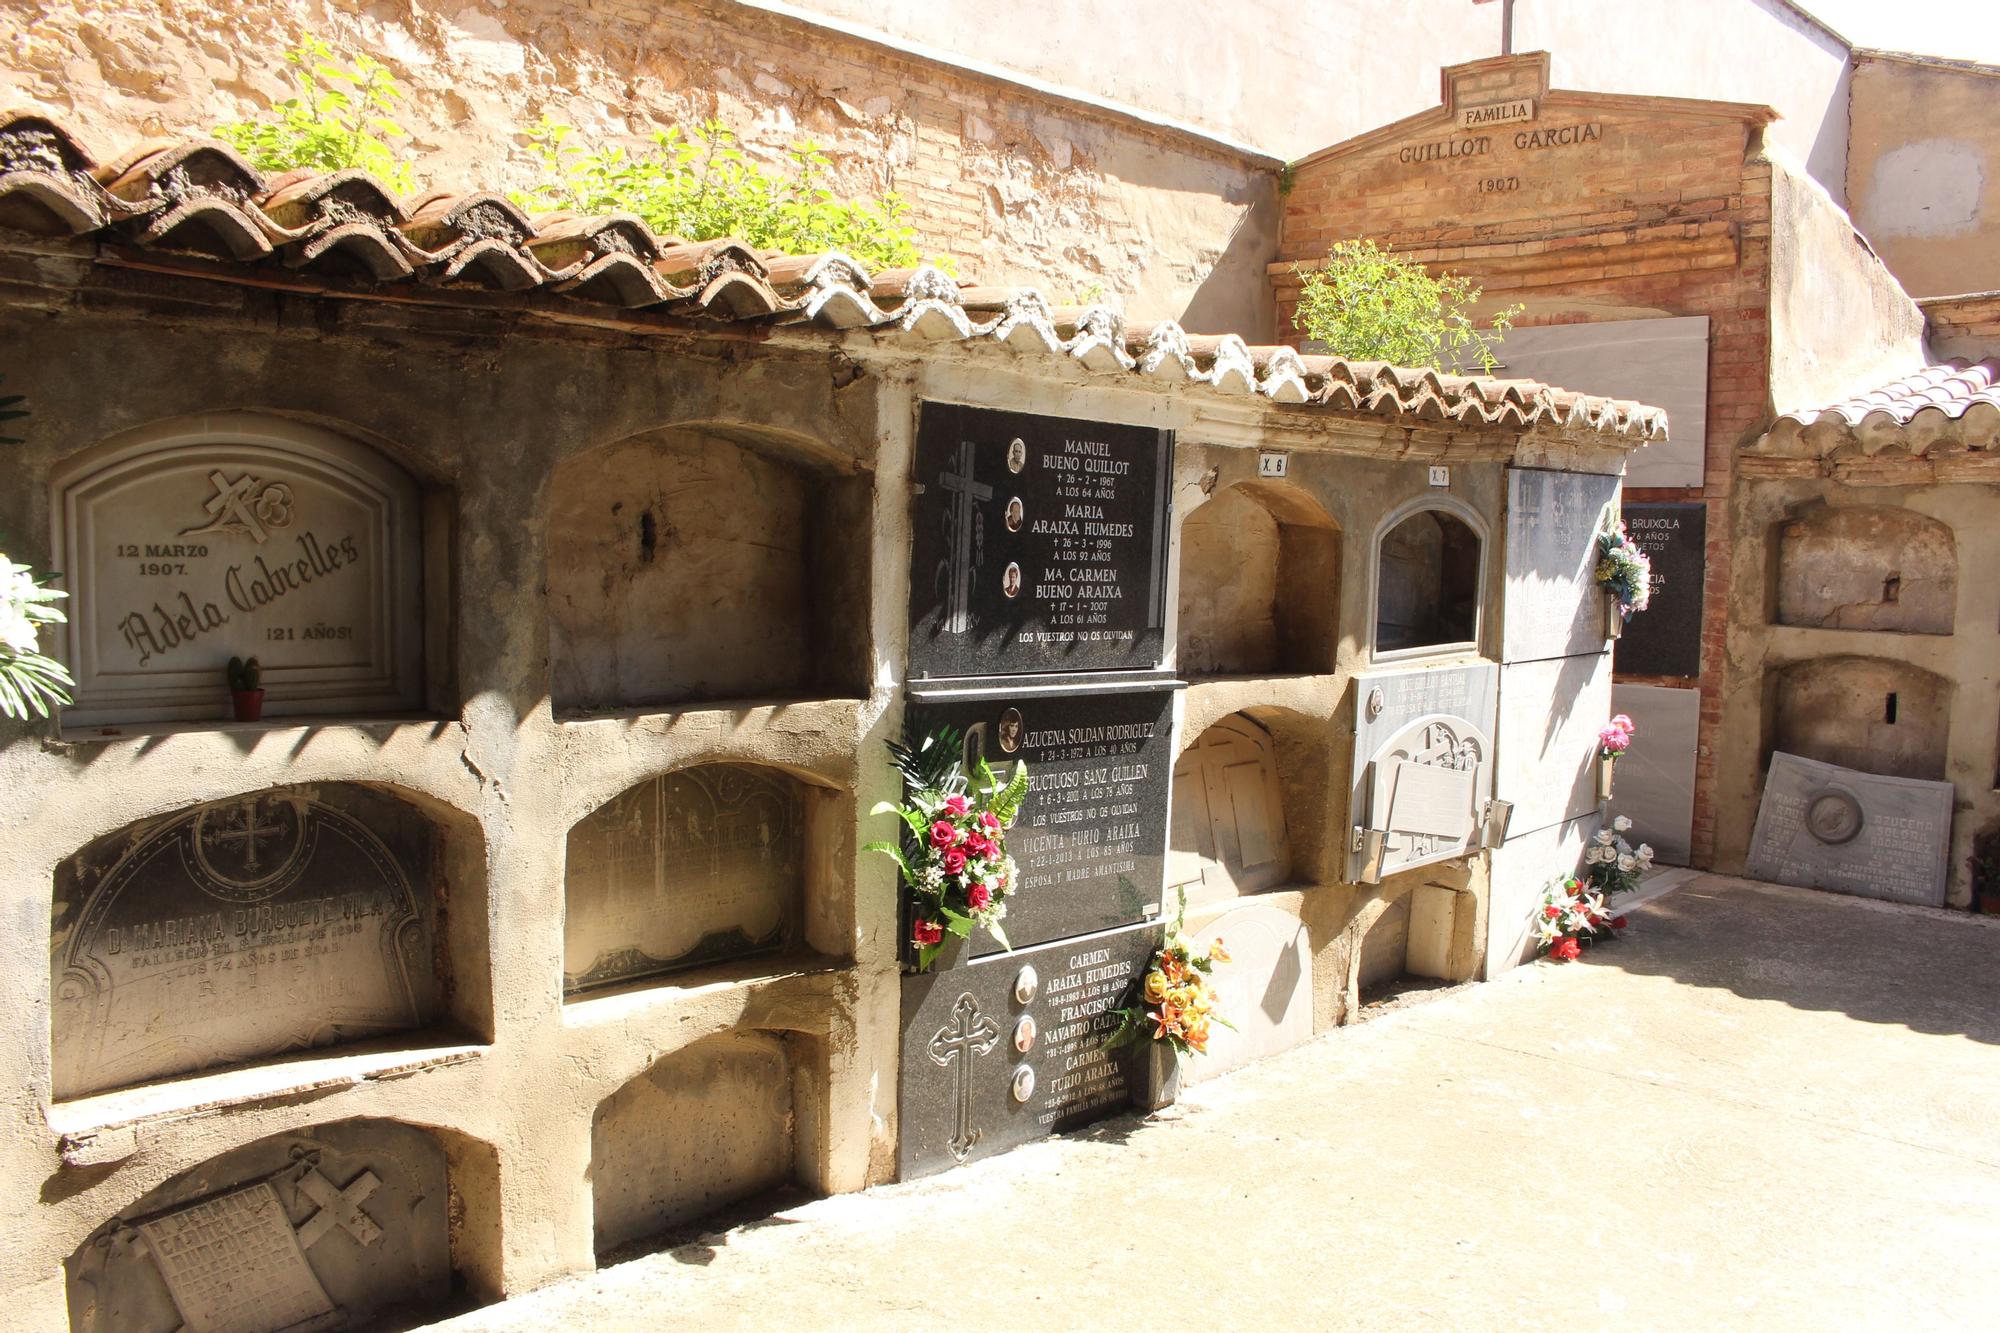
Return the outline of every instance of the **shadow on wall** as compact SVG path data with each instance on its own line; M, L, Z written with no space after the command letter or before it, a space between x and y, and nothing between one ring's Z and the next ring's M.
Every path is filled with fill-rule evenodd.
M1266 268L1277 258L1281 209L1275 175L1256 176L1238 188L1224 192L1227 201L1244 207L1218 257L1177 320L1190 333L1215 334L1236 333L1252 345L1278 342L1287 330L1278 329L1275 304Z
M1901 909L1817 891L1709 877L1647 905L1632 934L1614 946L1587 952L1585 963L1776 1002L1801 1010L1840 1012L1863 1022L1899 1025L1919 1032L1962 1036L2000 1046L2000 1008L1992 1000L1991 978L2000 972L2000 923L1921 910Z

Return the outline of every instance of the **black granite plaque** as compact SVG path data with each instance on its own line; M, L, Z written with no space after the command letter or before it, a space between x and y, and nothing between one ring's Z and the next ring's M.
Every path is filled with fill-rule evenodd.
M1019 870L1019 886L1008 898L1004 928L1016 949L1140 922L1158 915L1161 907L1168 815L1168 786L1173 763L1171 689L1144 689L1073 693L980 691L978 698L922 697L911 708L919 728L948 724L964 733L969 757L982 752L998 771L1020 759L1028 763L1031 790L1005 843ZM975 929L969 951L978 957L1001 949L984 930Z
M910 674L914 678L1158 667L1163 655L1171 431L933 403L921 408L915 472L912 545Z
M1652 595L1648 609L1629 618L1614 648L1614 670L1622 674L1692 678L1700 674L1706 507L1700 503L1625 504L1622 515L1629 535L1645 551L1652 563Z
M1141 977L1163 934L1160 925L1148 924L1000 955L903 980L899 1136L900 1177L909 1180L1119 1113L1130 1104L1132 1079L1143 1046L1107 1053L1102 1046L1118 1023L1111 1011L1137 1001Z

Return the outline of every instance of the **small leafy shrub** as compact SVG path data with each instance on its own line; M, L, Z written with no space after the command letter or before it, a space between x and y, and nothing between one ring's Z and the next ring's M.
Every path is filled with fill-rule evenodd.
M364 52L344 61L325 40L310 35L284 57L293 67L298 94L273 106L264 118L219 125L214 133L262 171L277 172L306 168L327 172L351 168L365 169L401 194L414 189L409 162L387 141L408 136L389 114L404 95L386 66Z
M677 125L653 134L650 149L632 152L617 146L583 146L571 127L544 120L528 133L529 142L544 171L543 182L514 198L531 212L567 209L585 213L623 211L635 214L660 234L698 241L732 236L753 246L806 255L836 249L873 268L907 267L922 261L913 229L903 221L905 203L892 191L875 200L839 200L827 185L831 161L817 144L805 139L787 149L790 172L775 175L749 159L736 144L735 134L716 120L705 121L689 139Z
M1370 239L1341 241L1332 246L1325 266L1315 270L1297 270L1303 284L1293 318L1294 326L1341 357L1358 360L1379 360L1402 366L1455 369L1476 364L1482 373L1491 373L1497 362L1495 350L1524 307L1517 305L1497 313L1483 329L1470 314L1481 292L1468 278L1445 273L1433 278L1421 265L1383 250Z

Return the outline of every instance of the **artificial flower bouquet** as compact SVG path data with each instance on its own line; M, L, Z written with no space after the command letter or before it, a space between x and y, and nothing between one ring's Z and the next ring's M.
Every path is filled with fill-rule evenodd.
M1646 871L1652 868L1655 853L1649 845L1641 842L1635 849L1623 835L1633 827L1630 818L1617 815L1608 828L1599 829L1584 852L1585 879L1607 897L1636 889Z
M1186 899L1182 890L1180 912L1142 978L1142 1002L1114 1011L1120 1023L1105 1044L1106 1051L1144 1039L1167 1044L1178 1054L1205 1053L1213 1024L1235 1027L1216 1011L1218 999L1210 975L1216 966L1229 961L1229 956L1219 939L1204 953L1197 953L1181 931Z
M872 814L896 813L906 826L898 842L872 842L865 847L895 859L911 897L911 944L918 972L928 970L948 937L965 938L979 925L1005 948L1012 949L1000 923L1006 914L1005 899L1017 884L1017 866L1005 849L1005 833L1015 820L1029 787L1026 764L1017 762L1004 782L981 757L974 774L964 772L961 733L944 727L913 745L889 743L892 755L905 783L904 801L878 804Z
M1617 714L1599 732L1599 754L1602 759L1615 760L1628 750L1636 733L1636 727L1629 715Z
M1651 588L1650 558L1630 538L1622 522L1618 521L1598 537L1598 562L1595 569L1595 580L1611 592L1623 617L1645 610L1649 604Z
M1605 894L1588 882L1572 876L1546 886L1543 906L1536 922L1541 952L1558 961L1572 961L1579 957L1583 948L1613 937L1628 925L1626 917L1612 915L1606 903Z

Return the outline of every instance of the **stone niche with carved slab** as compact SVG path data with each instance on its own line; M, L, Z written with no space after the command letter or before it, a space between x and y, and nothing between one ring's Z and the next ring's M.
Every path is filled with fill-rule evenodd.
M251 1333L398 1326L448 1301L452 1285L447 1154L428 1132L387 1120L349 1120L258 1140L205 1162L142 1196L96 1229L67 1260L66 1279L71 1333Z
M805 887L809 791L808 786L778 769L732 764L708 764L663 775L629 789L587 816L569 831L565 916L565 992L572 996L617 984L785 948L799 939Z
M1460 857L1482 846L1483 820L1493 792L1494 766L1493 736L1497 718L1497 665L1475 665L1356 676L1356 725L1350 809L1355 813L1349 877L1370 884L1396 872Z
M224 669L231 656L260 659L268 715L410 710L424 703L422 521L417 488L406 472L372 449L302 423L245 414L221 414L116 440L77 456L52 476L53 540L71 597L63 652L78 684L64 723L82 726L229 717L230 703Z
M392 797L356 785L270 789L137 823L99 839L59 865L54 890L50 973L54 1094L60 1099L426 1026L437 1013L434 882L439 862L436 831L424 815Z
M1240 712L1217 721L1190 745L1173 767L1171 846L1168 867L1168 889L1185 888L1190 903L1198 904L1279 887L1292 877L1292 853L1273 734Z

